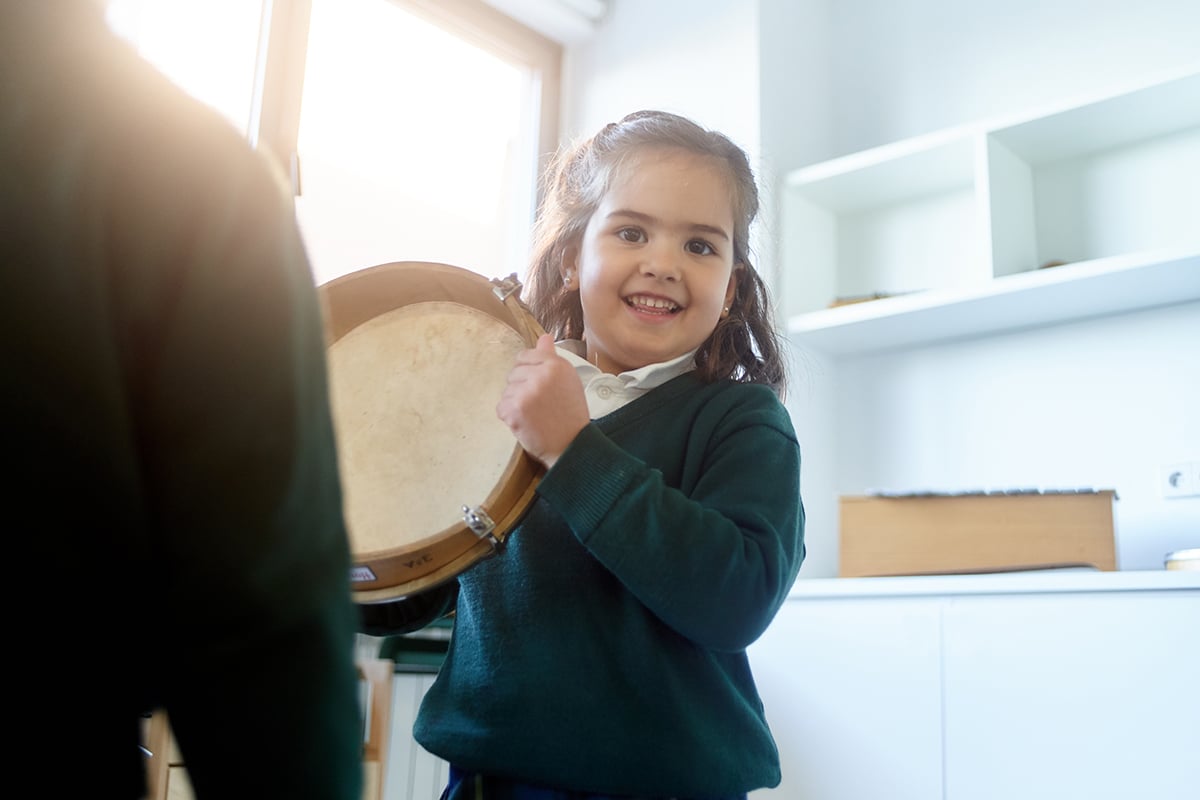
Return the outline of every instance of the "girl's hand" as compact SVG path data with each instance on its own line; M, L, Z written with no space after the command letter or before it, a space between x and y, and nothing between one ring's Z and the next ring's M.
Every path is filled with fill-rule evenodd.
M524 350L518 355L496 409L498 417L508 426L525 450L549 469L574 438L590 421L583 388L573 366L558 354L551 336L545 333L538 340L534 349Z

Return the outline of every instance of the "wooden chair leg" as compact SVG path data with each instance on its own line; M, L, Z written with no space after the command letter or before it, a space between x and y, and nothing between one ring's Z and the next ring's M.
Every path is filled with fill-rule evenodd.
M382 800L391 726L392 686L394 670L394 661L378 659L374 660L359 660L357 667L360 681L364 689L363 713L364 717L364 742L363 751L364 773L364 800Z

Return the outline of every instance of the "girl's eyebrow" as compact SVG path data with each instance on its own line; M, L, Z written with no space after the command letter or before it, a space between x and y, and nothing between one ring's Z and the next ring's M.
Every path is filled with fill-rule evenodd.
M658 218L648 214L630 209L619 208L612 211L606 216L610 219L617 217L625 217L647 224L659 222ZM706 233L725 240L729 242L730 236L722 227L700 223L692 223L686 226L690 231Z

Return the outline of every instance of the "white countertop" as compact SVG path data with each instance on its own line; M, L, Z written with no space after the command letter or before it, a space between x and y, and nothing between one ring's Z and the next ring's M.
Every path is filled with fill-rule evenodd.
M905 596L1088 592L1200 590L1200 571L1170 570L1138 571L1071 570L1039 570L988 574L849 578L798 579L789 595L789 599L818 599Z

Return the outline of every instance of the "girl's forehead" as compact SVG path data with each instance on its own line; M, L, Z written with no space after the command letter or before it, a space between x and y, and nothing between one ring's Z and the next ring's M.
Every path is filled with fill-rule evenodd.
M732 212L735 205L734 183L730 171L721 159L680 148L640 148L631 153L614 168L607 182L605 200L611 200L613 195L652 193L668 190L694 191L708 194L712 199Z
M645 215L661 222L684 227L710 227L722 230L731 241L736 236L738 227L736 199L728 169L720 159L679 148L643 148L624 159L609 177L606 188L592 212L590 224L599 224L620 212Z
M610 177L610 186L618 181L627 180L643 172L648 168L658 167L664 170L673 171L683 176L691 172L703 172L719 174L724 180L729 181L730 173L728 166L719 157L697 152L678 146L656 146L640 146L627 153L616 165Z

